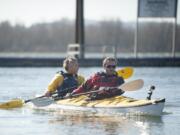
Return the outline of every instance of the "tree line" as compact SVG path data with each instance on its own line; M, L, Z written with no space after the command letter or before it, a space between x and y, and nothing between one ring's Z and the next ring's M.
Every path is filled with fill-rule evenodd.
M35 24L29 27L25 27L25 26L21 24L11 25L8 21L0 22L0 52L66 52L68 44L74 43L75 25L73 20L63 19L58 21L50 23L41 23ZM85 48L86 52L101 52L104 45L105 46L116 46L117 52L133 52L134 48L134 40L136 24L132 23L123 22L120 20L103 20L98 22L94 21L90 22L91 21L85 21ZM172 24L168 22L157 23L155 22L140 22L138 26L138 52L171 52L172 44ZM176 52L180 51L180 39L176 38ZM178 25L176 35L177 38L180 32L180 28Z

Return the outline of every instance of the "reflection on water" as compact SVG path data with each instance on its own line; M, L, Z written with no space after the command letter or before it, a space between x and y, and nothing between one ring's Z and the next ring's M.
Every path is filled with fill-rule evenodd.
M16 133L20 133L21 129L23 129L25 133L30 134L34 133L45 134L52 134L73 135L85 135L83 134L90 135L94 134L111 135L122 135L127 134L132 135L136 134L137 135L151 135L162 134L161 132L165 129L163 115L161 117L143 116L120 115L116 114L111 115L107 115L88 112L63 110L47 110L41 109L31 108L27 105L22 108L7 110L2 110L0 116L1 122L0 120L0 125L3 125L5 129L3 133L7 132L9 134L14 133L11 130L7 131L7 127L16 128ZM18 119L18 128L16 125Z
M106 116L97 114L78 112L74 112L62 111L59 111L50 113L53 115L53 119L50 119L49 122L50 125L59 125L61 132L64 131L63 133L67 134L71 134L66 129L78 132L79 135L79 132L86 132L86 134L89 134L97 132L103 134L111 135L124 134L131 134L136 133L134 134L148 135L152 133L152 128L160 128L163 124L162 118L160 117L140 116L124 116L120 115ZM39 110L38 110L38 111L42 112ZM57 132L59 132L58 129Z

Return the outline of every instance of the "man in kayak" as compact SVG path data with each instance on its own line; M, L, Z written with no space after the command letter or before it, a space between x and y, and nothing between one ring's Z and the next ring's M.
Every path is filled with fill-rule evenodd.
M116 59L109 57L108 57L103 60L103 64L104 72L99 72L94 75L91 77L78 88L73 91L70 95L70 96L76 94L84 92L96 90L104 88L104 90L100 91L101 92L91 94L89 97L90 100L99 99L101 99L111 97L116 95L120 95L124 93L125 92L121 90L116 88L117 87L125 82L123 78L118 76L116 71L115 70L117 63Z
M61 71L57 72L52 80L49 84L47 89L48 89L46 93L45 92L45 96L49 97L50 96L57 90L58 94L58 97L62 97L66 95L67 93L71 92L79 86L84 82L84 77L77 74L79 69L78 60L76 58L72 57L67 57L63 62L63 66L66 72Z

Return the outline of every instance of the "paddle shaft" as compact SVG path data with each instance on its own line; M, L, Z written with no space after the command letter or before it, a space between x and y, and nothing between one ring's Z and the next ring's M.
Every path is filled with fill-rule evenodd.
M91 91L83 93L75 94L71 96L68 97L77 97L78 96L90 94L100 92L105 90L102 89L100 90Z
M24 103L26 103L30 102L35 99L45 97L44 95L42 96L40 96L35 98L29 99L24 101Z

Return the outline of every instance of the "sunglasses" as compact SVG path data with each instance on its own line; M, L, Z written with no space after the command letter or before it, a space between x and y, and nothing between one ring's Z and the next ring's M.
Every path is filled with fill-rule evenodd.
M107 65L106 68L116 68L116 65Z

